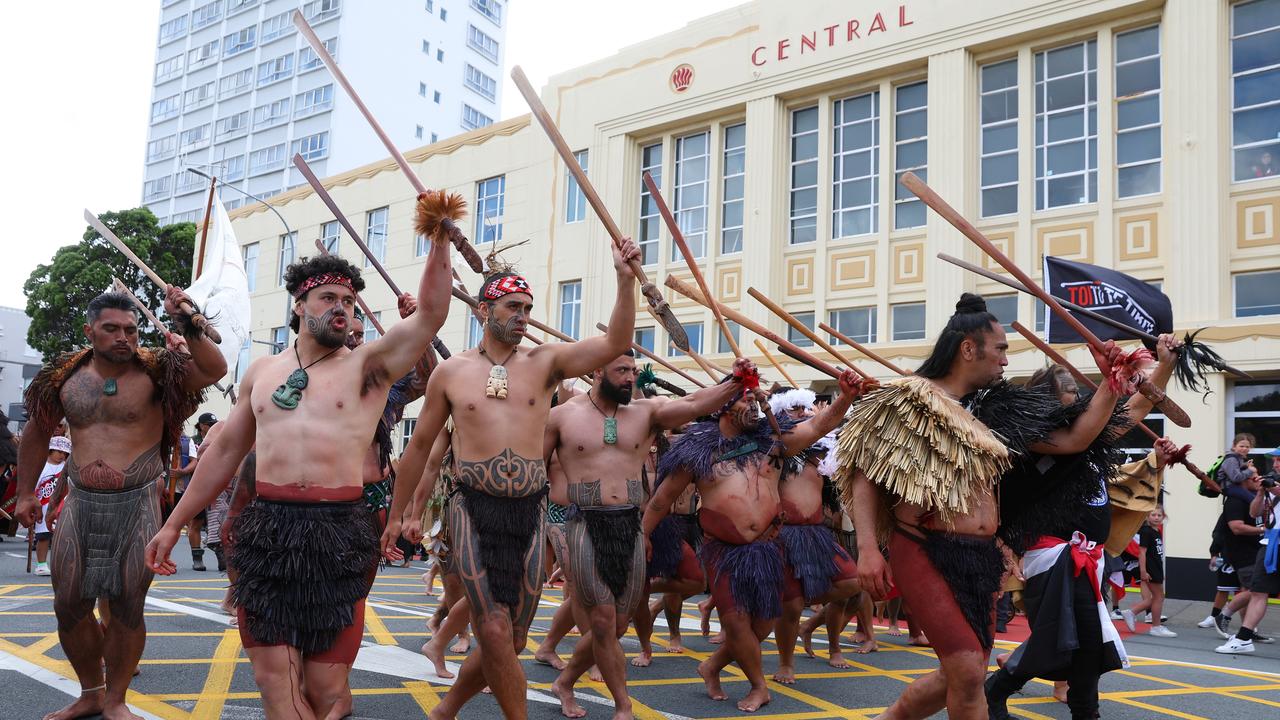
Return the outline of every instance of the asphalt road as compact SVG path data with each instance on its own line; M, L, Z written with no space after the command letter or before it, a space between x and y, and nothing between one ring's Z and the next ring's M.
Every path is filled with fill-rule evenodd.
M135 711L147 718L225 718L249 720L264 717L250 667L235 630L217 607L227 580L217 572L190 571L189 556L181 555L178 575L157 580L149 594L147 647L129 697ZM1153 718L1280 718L1280 644L1258 646L1257 654L1237 657L1214 654L1213 647L1222 643L1212 631L1194 627L1206 613L1206 605L1173 601L1166 606L1170 626L1180 637L1165 640L1124 633L1134 667L1106 675L1102 681L1102 716L1111 720L1149 720ZM357 718L390 720L425 716L447 689L447 681L438 680L417 650L426 639L425 620L435 602L424 594L420 562L411 568L383 570L371 595L365 643L351 676ZM68 703L79 687L58 643L48 578L25 574L25 541L6 537L0 548L0 720L38 718ZM773 700L754 717L795 720L872 717L896 698L908 681L936 667L936 658L929 649L912 647L881 629L879 652L853 657L855 667L841 671L827 666L821 643L818 658L797 657L798 682L790 687L770 682ZM731 702L715 702L706 697L694 666L714 648L697 633L697 616L692 599L685 607L686 653L658 652L649 668L627 668L637 718L723 718L744 716ZM527 676L530 718L559 718L559 707L546 691L556 672L533 661L531 650L521 655ZM1053 700L1049 683L1034 682L1010 704L1016 716L1031 718L1068 718L1067 708ZM582 683L578 693L591 718L608 718L612 709L602 684ZM560 595L558 590L548 589L533 629L531 647L543 636ZM462 711L460 718L488 719L501 717L493 698L481 695ZM733 700L745 694L746 682L736 671L725 674L725 688ZM765 647L765 671L777 669L777 651L770 638ZM633 633L622 641L630 658L639 651ZM664 650L665 626L658 625L654 650ZM559 645L563 656L571 652L574 634ZM1263 622L1280 634L1280 617ZM1024 629L1017 622L1009 637Z

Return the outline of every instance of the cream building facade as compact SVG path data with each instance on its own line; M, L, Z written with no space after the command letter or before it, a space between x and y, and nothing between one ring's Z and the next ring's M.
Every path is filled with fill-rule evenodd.
M1044 253L1111 267L1161 285L1172 300L1178 330L1208 327L1200 337L1257 380L1248 384L1216 374L1208 397L1172 392L1194 418L1193 429L1167 428L1173 439L1195 445L1194 460L1207 467L1237 432L1254 432L1263 451L1280 445L1280 167L1280 0L1074 0L790 2L755 0L550 79L541 96L620 225L640 242L651 277L689 277L640 182L643 169L653 171L721 300L781 333L787 328L745 293L754 286L812 325L825 320L908 368L918 366L963 290L987 294L997 315L1033 326L1039 314L1035 302L934 259L939 251L984 263L978 249L894 183L900 171L912 169L1036 277ZM529 241L506 252L535 287L535 315L577 337L607 318L614 289L606 235L536 124L525 115L405 153L427 185L461 193L470 202L468 229L481 249ZM413 191L391 161L382 161L324 180L337 203L368 238L402 288L414 288L425 250L412 232ZM280 221L264 208L247 206L232 214L253 278L253 339L240 364L289 341L281 269L291 258ZM1213 587L1204 562L1219 503L1198 497L1190 474L1169 472L1167 547L1172 595L1202 595ZM271 198L308 255L316 238L336 238L336 225L309 187ZM710 359L729 364L707 311L673 297L675 312ZM460 305L441 334L451 349L473 346L476 330ZM1026 377L1044 361L1025 341L1011 338L1010 376ZM370 271L366 299L386 323L396 314L389 289ZM666 334L641 312L637 340L664 352ZM831 383L804 366L789 364L791 376L822 391ZM359 265L361 256L344 236L335 247ZM1086 350L1076 346L1067 356L1082 367L1092 367ZM411 433L417 406L410 406L402 434ZM888 378L880 366L859 360L862 369ZM749 331L739 337L754 352Z

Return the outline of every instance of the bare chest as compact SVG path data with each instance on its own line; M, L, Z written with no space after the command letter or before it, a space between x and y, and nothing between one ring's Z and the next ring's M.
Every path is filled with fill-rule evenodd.
M568 456L577 457L607 457L609 462L623 460L638 468L647 457L654 438L654 433L647 412L632 408L619 408L617 412L609 415L602 413L589 404L583 405L575 400L574 407L559 419L560 441L559 451Z
M520 424L537 424L539 430L544 427L550 408L551 388L546 371L537 361L526 357L515 358L499 368L481 356L468 359L450 375L446 391L455 423L465 432L496 433L510 432L513 426Z
M84 427L97 424L130 424L155 420L161 418L161 408L153 401L154 385L149 377L141 370L133 370L120 377L109 382L94 371L90 365L80 369L65 382L60 392L60 399L69 424L73 427Z
M318 363L300 373L296 363L276 363L259 376L253 390L251 401L254 414L260 427L280 424L321 423L331 427L361 434L360 444L367 444L377 418L387 400L387 387L382 383L367 388L358 364L343 358ZM362 431L367 424L367 434Z

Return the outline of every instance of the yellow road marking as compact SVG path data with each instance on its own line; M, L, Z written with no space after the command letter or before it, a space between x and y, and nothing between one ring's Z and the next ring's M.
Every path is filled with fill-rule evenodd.
M241 646L238 630L230 628L224 631L222 639L215 650L200 698L191 714L192 720L217 720L222 714L224 702L219 696L225 696L229 689L236 667L235 661L239 658Z
M419 706L422 710L425 717L438 705L440 699L434 689L429 683L421 681L407 681L402 683L408 692L410 696Z
M1130 699L1120 699L1116 701L1124 704L1183 719L1184 720L1211 720L1208 718L1190 714L1145 703Z
M56 632L44 634L41 639L25 647L28 652L44 655L46 651L59 644L59 635Z
M365 610L364 609L366 631L381 645L398 645L398 643L374 608L366 603Z

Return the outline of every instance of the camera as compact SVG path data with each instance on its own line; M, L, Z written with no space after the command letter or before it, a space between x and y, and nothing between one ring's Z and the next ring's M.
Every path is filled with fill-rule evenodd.
M1261 486L1268 489L1275 488L1277 485L1277 481L1274 477L1268 476L1262 478L1260 482Z

